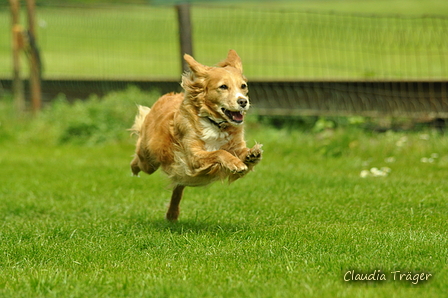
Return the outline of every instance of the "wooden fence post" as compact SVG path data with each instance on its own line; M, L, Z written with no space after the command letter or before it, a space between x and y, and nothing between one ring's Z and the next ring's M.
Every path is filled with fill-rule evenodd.
M34 113L38 112L41 108L41 64L38 46L37 45L37 39L35 23L35 0L26 0L27 7L28 23L28 40L30 67L30 85L31 97L32 109Z
M182 68L182 72L188 71L190 69L184 60L183 56L185 53L193 56L192 32L192 28L190 14L190 5L185 3L183 4L176 5L177 14L178 18L179 38L180 46L180 55Z
M19 23L20 23L20 4L19 0L9 0L11 9L12 31L12 49L13 71L13 90L14 104L18 114L23 113L25 109L24 88L23 82L20 75L20 52L23 48L24 44L22 32L22 28Z

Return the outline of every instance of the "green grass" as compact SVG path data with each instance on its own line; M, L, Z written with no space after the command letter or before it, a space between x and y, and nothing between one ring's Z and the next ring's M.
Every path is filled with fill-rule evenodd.
M63 108L48 111L60 120L54 123L44 117L36 120L19 120L12 118L4 99L0 108L0 212L2 216L0 234L0 296L7 297L384 297L445 297L448 286L447 240L448 216L446 175L448 168L448 139L429 130L420 132L372 134L349 126L312 133L301 130L277 130L250 119L246 134L250 146L256 141L264 144L264 159L252 174L230 185L218 183L206 188L187 188L181 207L181 217L177 224L165 222L164 217L170 194L167 179L160 173L139 178L131 177L129 164L133 150L133 140L109 134L109 141L98 143L62 142L54 132L45 134L46 125L62 125L79 116L79 111L62 119L56 112ZM344 282L343 277L348 270L369 273L376 269L388 274L386 283ZM390 272L429 272L434 276L427 282L413 285L408 282L393 281ZM384 166L392 169L387 177L359 177L362 170ZM131 124L133 111L125 110L131 96L123 99L122 120L123 131ZM104 108L114 111L113 103L120 94L104 99ZM422 163L421 159L437 153L432 163ZM87 102L84 109L94 111L95 103ZM394 157L395 161L388 164L384 159ZM90 116L104 119L95 112Z
M194 52L197 59L203 63L213 65L222 59L230 48L236 49L243 59L246 75L251 79L446 79L448 75L444 55L448 50L448 44L445 37L448 9L446 1L395 0L389 1L291 1L281 2L276 5L250 2L240 5L230 3L232 8L199 5L192 8ZM112 5L83 8L42 6L38 8L39 38L44 64L44 78L72 78L87 77L103 79L134 79L163 78L178 79L180 75L180 65L176 18L174 8L167 6L116 6ZM10 38L9 30L0 30L0 76L7 77L11 75ZM0 28L9 28L8 9L2 9L0 13ZM414 18L409 16L435 14L446 18ZM406 16L397 18L397 13Z

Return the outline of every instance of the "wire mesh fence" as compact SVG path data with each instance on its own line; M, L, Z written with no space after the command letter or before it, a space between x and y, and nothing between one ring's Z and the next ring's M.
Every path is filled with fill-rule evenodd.
M206 65L213 65L224 57L231 47L242 56L246 75L250 80L270 82L321 82L325 85L314 84L312 88L333 88L329 82L398 82L381 87L374 85L364 88L362 84L345 87L347 95L339 92L337 97L346 100L345 106L353 102L353 96L364 99L356 103L370 107L374 101L362 94L384 94L383 98L389 102L396 101L391 106L411 107L416 105L398 103L411 100L426 101L428 94L418 91L409 96L408 88L398 88L400 82L436 82L424 90L445 90L448 73L448 17L438 16L402 16L315 12L269 8L242 8L238 6L195 5L191 8L194 57ZM117 81L150 80L180 81L181 64L179 58L178 29L174 7L159 6L113 5L89 6L71 6L39 6L37 11L38 37L43 64L43 80L72 80L85 79ZM272 90L267 90L264 102L266 107L281 102L290 102L285 108L301 110L305 99L298 86L294 92L282 92L281 96L291 98L278 100ZM11 77L10 38L9 30L0 30L0 76L6 79ZM430 110L432 116L447 113L446 93L440 91L437 96L437 108ZM8 7L0 5L0 28L9 28ZM319 101L326 100L335 101L329 110L337 112L341 104L336 104L335 97L316 96L313 100ZM316 89L315 94L330 94ZM381 113L387 113L388 109L380 108Z

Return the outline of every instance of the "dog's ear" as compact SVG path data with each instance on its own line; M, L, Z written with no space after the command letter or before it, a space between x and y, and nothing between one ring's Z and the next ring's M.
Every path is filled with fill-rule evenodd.
M227 58L223 61L217 64L218 66L223 67L230 66L236 68L242 72L243 72L242 63L242 62L235 50L231 49L232 50L229 50Z
M207 66L203 65L198 62L191 56L187 54L184 54L184 60L185 60L196 77L200 77L204 76L208 68Z

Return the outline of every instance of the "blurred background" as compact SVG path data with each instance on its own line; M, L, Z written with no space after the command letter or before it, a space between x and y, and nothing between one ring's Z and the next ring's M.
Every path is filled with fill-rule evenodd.
M24 109L39 109L60 94L64 94L69 100L86 98L91 94L101 95L133 85L143 90L180 91L179 81L182 70L181 54L188 51L203 64L212 65L224 59L229 49L235 49L242 58L245 74L249 79L250 94L256 115L277 116L333 116L408 117L417 122L444 122L448 115L448 0L356 0L250 1L192 1L132 0L57 0L36 1L34 16L35 29L30 33L26 8L28 1L11 0L0 4L0 90L3 94L14 92L14 62L12 55L15 37L12 7L16 1L20 6L18 16L19 32L19 75L23 82ZM28 79L33 71L33 63L39 66L41 104L34 102ZM183 49L179 33L186 35L190 43ZM38 61L31 62L33 54Z

